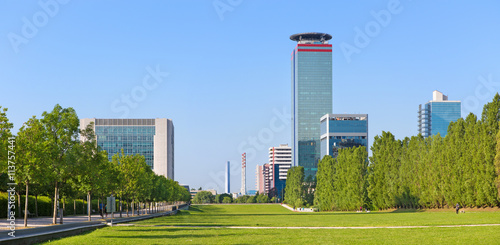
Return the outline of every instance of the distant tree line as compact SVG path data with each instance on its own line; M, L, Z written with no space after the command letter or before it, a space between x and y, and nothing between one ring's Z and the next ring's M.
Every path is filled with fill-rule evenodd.
M368 160L366 147L360 147L341 149L337 158L326 156L318 163L317 184L314 194L314 204L321 210L356 210L360 208L380 209L399 208L440 208L453 206L457 203L466 207L491 207L498 206L500 202L500 95L496 94L491 102L485 105L480 120L471 112L465 119L461 118L449 125L447 135L443 137L436 135L425 138L420 135L397 140L389 131L375 137L372 148L372 155ZM305 192L300 190L304 185L302 167L293 167L288 173L285 197L286 202L295 206L307 205L305 198Z
M228 204L229 203L265 203L274 202L276 198L272 199L269 199L268 195L263 193L261 194L257 193L256 195L244 195L240 196L235 199L232 198L232 195L226 193L222 194L218 194L214 196L211 192L207 191L199 191L194 197L192 201L196 204L222 203Z
M79 128L79 120L74 108L64 108L57 104L51 112L43 112L41 120L34 116L22 125L15 139L11 138L13 125L9 122L6 114L7 109L3 108L0 113L0 167L2 178L8 175L8 166L15 166L15 174L9 175L10 181L17 182L16 191L19 200L23 192L26 197L25 204L25 225L27 224L28 200L28 195L46 195L51 194L53 198L53 223L56 224L57 204L61 197L81 197L86 196L88 205L87 211L90 221L92 197L102 200L107 196L113 194L121 200L125 200L127 205L127 216L130 205L133 210L138 203L149 204L149 209L153 208L153 203L181 201L190 201L189 191L171 179L156 175L146 163L144 156L138 155L124 155L123 153L114 155L110 162L106 153L97 145L96 136L93 130L93 125L89 125L85 128ZM15 153L15 158L7 159L9 149ZM21 208L17 207L16 213L21 214Z

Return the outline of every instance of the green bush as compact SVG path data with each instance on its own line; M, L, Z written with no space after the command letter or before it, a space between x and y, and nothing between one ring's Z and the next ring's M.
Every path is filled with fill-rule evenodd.
M51 198L46 196L38 196L37 199L38 212L38 216L52 216L53 207L53 203ZM60 200L60 208L64 208L64 215L74 215L75 213L74 209L75 207L74 199L68 198L64 198ZM0 209L6 212L0 212L0 218L6 218L7 214L8 194L5 192L0 192ZM23 217L24 211L25 196L21 194L21 200L18 200L16 195L15 207L16 217ZM87 212L87 204L86 200L76 199L76 215L85 215ZM28 199L28 211L33 214L36 214L35 205L35 197L30 195ZM97 214L97 200L92 200L92 207ZM17 210L18 208L18 201L20 201L21 210ZM117 209L118 207L118 200L117 202Z
M38 206L38 216L50 216L52 213L52 202L50 198L45 196L38 196L37 200ZM0 194L0 209L6 212L0 212L0 218L7 218L8 199L8 195L5 191ZM15 205L15 209L16 217L22 217L24 213L23 212L24 210L25 196L21 194L21 199L22 200L18 200L17 194L16 196ZM35 196L29 196L28 201L28 211L34 214L36 213L35 206ZM17 210L19 201L21 205L21 210Z

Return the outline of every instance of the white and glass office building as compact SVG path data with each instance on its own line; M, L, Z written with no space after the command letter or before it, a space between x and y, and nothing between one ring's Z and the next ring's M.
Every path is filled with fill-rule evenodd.
M427 137L434 135L440 134L441 137L445 137L447 134L447 130L450 122L455 121L461 117L461 101L449 101L447 96L437 90L433 92L433 100L430 101L423 105L419 105L418 116L418 131L422 136Z
M138 154L144 156L147 163L156 174L164 176L174 180L174 128L172 120L163 118L149 119L107 119L85 118L80 120L80 129L84 128L92 122L94 123L94 129L97 139L97 144L108 153L109 161L117 153L121 153L122 148L126 155L133 155Z
M329 155L333 157L337 157L339 149L353 147L364 146L368 149L368 114L327 114L320 118L321 136L321 159L326 155Z

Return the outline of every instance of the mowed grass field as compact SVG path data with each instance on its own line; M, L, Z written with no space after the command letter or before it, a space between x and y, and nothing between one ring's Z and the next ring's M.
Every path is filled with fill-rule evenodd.
M500 212L485 212L473 211L457 215L451 210L443 212L373 212L369 213L341 212L302 213L292 212L278 205L193 205L190 210L182 211L176 215L142 221L134 222L132 226L119 226L103 228L83 235L66 238L47 243L50 244L361 244L500 244L500 226L435 227L450 225L500 224ZM303 227L347 227L340 229L307 229ZM388 228L397 226L426 226L422 228ZM260 227L276 227L274 228L258 228Z

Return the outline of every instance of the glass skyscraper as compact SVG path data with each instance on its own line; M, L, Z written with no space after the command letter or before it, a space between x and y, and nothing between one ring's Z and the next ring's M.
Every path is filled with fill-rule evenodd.
M93 121L94 129L97 139L97 144L108 153L108 159L111 161L113 154L121 153L122 148L125 155L133 155L138 154L144 156L147 163L157 175L163 175L168 178L174 179L174 132L172 120L163 118L151 119L104 119L86 118L80 120L80 127L84 128Z
M432 135L437 135L438 133L444 138L447 134L447 130L450 122L455 121L461 117L461 101L449 101L447 96L442 93L438 91L433 91L433 100L430 101L423 105L419 105L418 116L418 129L420 134L425 137L428 137Z
M337 157L339 149L352 147L363 146L367 147L368 151L368 114L326 114L320 119L321 129L321 159L326 155L329 155L333 157Z
M316 174L318 161L320 160L320 129L318 121L324 115L332 112L332 45L327 43L333 36L323 33L301 33L290 36L290 40L299 42L292 53L291 61L292 107L292 162L294 166L303 166L306 178L309 174L313 176Z

